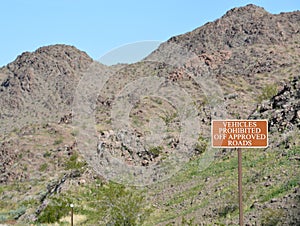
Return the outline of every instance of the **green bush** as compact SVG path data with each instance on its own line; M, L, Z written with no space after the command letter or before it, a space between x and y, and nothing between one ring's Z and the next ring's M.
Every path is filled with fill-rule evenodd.
M51 152L47 150L43 155L43 157L45 157L46 158L51 156Z
M25 214L26 210L26 207L24 206L20 206L18 209L10 211L9 214L9 215L13 217L13 219L17 220L21 216L24 214Z
M174 120L178 117L178 113L176 112L172 113L167 113L163 116L160 116L160 118L164 121L167 126Z
M24 213L25 215L26 209L26 207L24 206L19 206L17 209L8 211L9 212L4 212L0 213L0 222L4 222L12 220L16 220L20 218Z
M73 130L71 133L72 136L76 137L79 133L79 131L77 130Z
M72 203L68 200L64 200L60 198L52 198L51 202L47 205L47 206L41 213L38 218L37 222L40 223L53 223L57 222L63 217L69 214L70 208L69 204Z
M47 170L48 166L48 164L47 163L43 163L39 168L39 170L43 172Z
M150 209L146 207L144 201L145 197L142 192L126 187L122 185L110 182L110 183L99 188L92 188L91 192L89 192L89 196L92 196L92 202L90 202L89 209L93 209L96 210L92 213L89 213L88 217L89 221L85 223L88 224L111 225L122 225L127 226L142 225L145 220L150 214Z
M267 85L263 88L262 93L258 98L258 100L260 103L264 100L268 100L270 99L277 94L278 91L277 86L276 84L269 84Z
M264 226L271 226L282 225L279 223L284 223L280 221L284 216L283 210L272 209L268 208L263 213L263 215L261 221L261 225Z
M148 151L154 158L158 157L163 149L163 147L159 146L155 146L157 147L150 147Z
M228 204L219 208L218 211L218 215L221 217L226 218L227 216L228 215L234 212L238 209L238 205L237 204L233 204L232 203Z
M184 217L182 217L181 221L181 225L184 226L195 226L196 225L195 222L194 224L195 218L187 219Z
M208 145L208 144L207 140L200 135L199 134L198 140L194 148L196 156L197 155L199 155L205 152Z
M60 139L55 140L53 144L55 145L59 145L59 144L63 143L63 138L58 138Z
M78 158L79 157L77 153L73 153L75 154L71 155L70 159L66 161L65 165L65 169L67 170L74 169L80 169L86 165L86 162L84 161L79 161Z

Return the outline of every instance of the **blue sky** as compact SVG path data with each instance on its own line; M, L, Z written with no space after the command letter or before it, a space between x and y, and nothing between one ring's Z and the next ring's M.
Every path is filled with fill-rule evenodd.
M66 44L73 45L86 52L93 58L97 60L108 52L117 47L130 43L145 41L165 41L172 36L188 32L210 21L212 21L220 17L228 10L234 7L242 6L251 3L264 7L268 11L272 13L300 10L300 0L279 0L281 1L267 0L248 1L242 0L210 0L206 1L194 0L183 0L179 1L173 0L154 0L150 1L132 0L123 1L105 0L18 0L7 0L1 2L1 6L0 23L2 30L0 37L0 67L12 61L20 54L25 51L33 51L42 46L53 44Z

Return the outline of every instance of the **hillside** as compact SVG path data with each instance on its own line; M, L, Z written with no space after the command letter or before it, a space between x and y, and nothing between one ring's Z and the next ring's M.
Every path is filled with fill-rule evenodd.
M60 224L69 224L70 203L74 203L75 225L119 225L125 222L129 225L238 225L237 154L234 149L212 149L210 142L211 119L267 119L269 124L269 147L262 149L243 149L243 173L245 224L250 225L300 225L300 166L300 132L300 11L284 13L274 15L255 5L249 5L228 11L225 15L190 32L171 38L143 60L134 64L122 64L108 67L92 60L86 53L68 45L57 45L42 47L32 53L26 52L17 57L15 61L0 69L0 116L1 120L0 149L0 224L19 225L60 222Z
M6 132L12 129L18 129L25 125L32 123L42 123L48 120L57 121L65 114L69 114L71 110L71 105L73 101L74 91L80 78L80 73L87 69L93 60L87 54L71 46L61 45L56 45L40 48L32 53L26 52L17 57L15 61L0 69L1 86L0 91L0 103L2 107L0 111L1 123L1 132Z

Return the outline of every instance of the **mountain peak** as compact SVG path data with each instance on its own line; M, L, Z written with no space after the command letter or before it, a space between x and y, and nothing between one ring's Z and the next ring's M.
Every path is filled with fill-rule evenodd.
M170 43L174 43L181 47L185 47L190 50L199 55L206 52L214 52L222 50L228 50L234 48L256 45L258 44L265 45L282 44L286 42L293 42L294 39L297 39L300 28L299 25L300 15L299 11L289 13L273 14L267 12L264 8L251 4L244 6L231 9L223 16L219 19L208 23L192 31L185 34L173 37L167 41Z
M12 71L16 70L20 68L29 66L35 69L39 69L43 65L48 65L52 66L58 62L66 62L74 69L80 68L84 67L89 64L92 60L86 53L80 50L73 46L61 44L57 44L55 45L51 45L39 48L33 52L25 52L18 56L15 61L7 65L8 69Z
M227 17L238 14L240 17L241 15L244 17L250 15L255 18L258 18L266 15L269 14L263 7L260 7L253 4L248 4L248 5L241 7L236 7L226 12L226 14L222 17Z
M0 69L0 105L4 106L0 112L0 118L2 115L2 122L12 126L15 122L15 127L23 126L25 123L30 122L34 119L39 119L43 120L46 118L56 121L62 115L70 111L70 106L73 100L74 93L78 82L81 77L81 73L87 69L93 61L85 52L79 50L73 46L63 45L52 45L39 48L33 52L26 52L20 55L12 62ZM22 121L10 120L13 118L22 118ZM10 127L8 126L2 126L3 129Z

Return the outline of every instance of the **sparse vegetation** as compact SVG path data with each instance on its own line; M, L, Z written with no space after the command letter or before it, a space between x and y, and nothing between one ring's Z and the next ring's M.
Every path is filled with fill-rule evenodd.
M60 139L56 139L53 144L55 145L59 145L63 143L63 138L58 138Z
M37 222L40 223L54 223L59 221L60 219L68 214L70 210L70 205L71 201L56 197L53 197L50 202L43 211L38 217Z
M195 222L194 224L195 218L187 219L184 217L182 217L181 224L183 226L196 226Z
M154 158L159 156L160 155L162 150L163 150L163 147L161 146L157 146L155 147L150 147L148 150L148 151Z
M47 150L43 155L43 157L47 158L51 156L51 151L49 151Z
M207 140L200 135L199 134L198 140L196 144L194 150L195 148L196 155L199 155L205 152L207 148L208 143Z
M79 131L77 130L73 130L71 133L72 136L76 137L79 133Z
M275 84L267 84L262 90L262 92L260 96L258 97L258 101L260 104L263 100L267 100L271 98L277 94L278 90L277 85Z
M40 167L39 170L42 172L46 171L48 167L48 164L47 163L43 163Z
M229 203L231 204L227 204L224 206L219 207L218 211L218 215L223 218L225 218L227 217L231 214L235 212L238 208L238 204L236 203Z
M175 119L178 117L178 113L176 112L172 113L166 113L165 115L161 116L160 116L163 121L164 121L167 126Z
M74 154L70 156L69 160L66 161L65 165L65 169L68 170L73 169L71 170L78 169L82 169L86 164L86 162L85 161L81 161L77 158L80 156L76 153L74 153Z
M271 209L269 208L265 210L264 209L262 218L261 223L262 226L274 226L279 225L284 222L281 221L282 217L283 219L284 214L282 210L280 209Z

